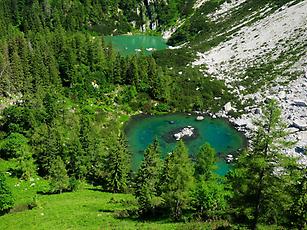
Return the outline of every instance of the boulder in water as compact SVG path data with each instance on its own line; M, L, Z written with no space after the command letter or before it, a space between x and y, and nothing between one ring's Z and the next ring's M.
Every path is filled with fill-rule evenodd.
M204 120L204 116L197 116L196 119L197 121L201 121Z
M176 133L173 135L176 140L178 141L182 139L184 137L190 137L194 134L193 130L194 132L194 128L190 126L186 127L180 130L180 132Z

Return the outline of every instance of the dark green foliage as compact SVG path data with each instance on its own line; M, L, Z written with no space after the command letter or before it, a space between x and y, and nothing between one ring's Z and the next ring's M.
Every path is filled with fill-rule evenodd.
M7 132L8 133L15 133L13 132L20 133L24 133L32 127L35 120L33 116L33 113L27 108L19 106L13 106L6 108L3 112L4 119L3 121L2 130Z
M207 0L198 11L192 12L194 0L161 0L147 1L134 0L120 1L92 0L14 1L2 0L0 10L0 95L6 103L0 105L0 157L15 165L8 170L21 179L28 179L37 173L50 181L50 193L58 193L77 190L80 180L99 185L104 189L116 193L130 191L130 157L125 140L119 133L119 117L130 115L140 110L150 113L158 112L202 110L218 111L226 102L235 101L223 83L186 66L194 59L193 47L204 51L226 39L227 35L215 36L235 26L238 22L269 3L273 10L291 0L253 0L244 2L237 10L222 22L211 22L208 15L220 6L225 0ZM188 216L204 221L224 219L227 213L236 222L255 229L258 224L273 224L300 229L306 228L306 170L280 154L284 144L281 140L284 136L283 127L279 125L279 113L273 102L268 108L253 139L251 149L242 153L229 176L230 187L225 181L214 174L215 152L208 144L204 145L192 163L183 142L179 142L175 150L169 155L161 167L160 152L156 140L145 152L145 158L135 178L135 192L141 216L146 218L163 213L175 220L181 220ZM174 45L190 41L191 49L166 50L147 57L140 55L124 57L116 53L112 47L105 46L103 38L98 34L120 34L129 32L146 24L153 27L156 22L158 32L172 25L181 17L186 17L184 23L167 43ZM0 173L0 213L8 211L14 204L12 195L5 181L5 176ZM246 75L262 77L251 82L251 78L247 78L241 83L257 87L263 83L263 73L270 69L277 75L281 73L274 70L274 62L264 66L248 69ZM233 193L233 198L228 202Z
M50 192L53 193L61 193L69 188L69 177L68 177L64 162L63 161L59 156L56 156L50 163L49 175L50 185Z
M8 137L0 141L0 157L7 160L11 159L16 162L16 166L10 169L16 177L24 179L29 179L31 175L35 174L35 168L33 162L32 153L29 145L28 144L28 139L21 134L17 133L11 133Z
M110 191L116 193L121 192L125 192L127 189L127 184L128 174L130 170L130 166L131 162L130 161L131 157L129 152L128 152L126 143L124 138L122 137L118 137L117 139L113 139L112 146L108 151L108 155L106 157L106 161L105 170L107 174L106 177L107 184L106 186L108 191Z
M56 158L61 155L62 149L62 147L60 139L59 130L54 127L48 128L50 127L43 126L38 130L37 134L38 136L35 135L33 141L35 143L36 149L37 159L37 163L39 167L39 173L43 176L49 176L51 172L52 165L52 161Z
M189 158L187 149L182 139L177 145L173 152L166 157L164 164L164 168L162 173L161 184L161 195L164 200L166 208L170 210L170 214L173 219L177 221L181 219L183 214L183 210L188 208L191 200L191 193L194 188L195 183L193 175L194 173L194 169L191 161Z
M158 22L158 29L171 25L176 21L179 16L185 16L191 14L194 0L170 0L164 1L158 0L152 1L148 6L147 1L132 0L120 1L92 1L82 1L78 0L72 2L67 0L59 1L17 1L13 1L3 0L0 13L1 19L1 28L3 33L9 24L17 27L24 32L33 31L37 32L47 28L53 30L62 27L66 30L71 31L76 31L80 30L91 29L103 34L120 33L127 33L133 29L131 22L134 21L137 29L148 22L153 29L153 22Z
M282 140L286 134L280 116L280 111L275 102L272 101L265 107L263 119L257 123L258 129L253 138L252 146L250 151L244 151L239 157L238 161L235 165L235 168L231 171L230 178L233 187L234 195L232 204L235 208L239 219L245 222L249 222L252 229L256 229L258 223L275 224L281 222L282 215L289 207L289 202L290 196L287 191L287 181L286 183L287 173L280 169L287 166L288 160L281 152L288 144Z
M6 182L6 179L4 173L0 172L0 214L2 214L8 211L9 211L9 209L13 207L14 203L14 200L11 192Z
M135 180L135 190L134 194L138 201L140 216L149 218L155 216L155 209L162 204L162 199L158 195L158 190L160 179L162 166L162 162L160 158L161 157L161 153L157 139L152 144L148 146L144 153L144 160L141 165L137 173Z
M307 206L307 167L298 164L294 160L293 164L290 164L290 168L288 165L287 169L290 173L288 174L287 183L288 190L292 199L290 206L286 213L286 217L287 217L284 221L284 225L289 228L306 229L307 225L307 212L306 214Z

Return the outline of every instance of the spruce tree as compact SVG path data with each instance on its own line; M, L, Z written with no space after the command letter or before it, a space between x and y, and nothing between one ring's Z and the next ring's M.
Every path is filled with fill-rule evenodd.
M50 185L50 192L55 193L61 193L66 190L68 189L69 185L69 177L68 177L64 162L63 161L60 156L56 156L51 162L51 166L49 171Z
M161 199L158 195L158 189L162 166L162 162L160 158L161 154L159 144L156 138L153 143L148 146L144 153L144 159L137 173L135 181L135 195L137 199L139 206L140 215L143 217L148 217L152 214L154 216L156 207L161 204Z
M107 190L108 190L114 193L125 192L127 188L127 182L128 174L130 170L130 155L127 149L127 146L123 137L121 136L114 140L113 145L109 150L109 152L106 158L105 169L107 176L106 181L107 179Z
M128 61L130 61L129 66L127 70L127 83L132 85L139 89L140 80L139 76L139 72L138 60L136 56L134 56Z
M176 146L172 153L168 155L165 161L164 166L161 182L161 195L165 202L165 206L170 210L170 215L172 219L177 221L181 219L183 214L183 210L189 206L191 199L191 192L194 187L194 179L193 175L194 173L194 169L191 161L188 154L188 151L182 139Z

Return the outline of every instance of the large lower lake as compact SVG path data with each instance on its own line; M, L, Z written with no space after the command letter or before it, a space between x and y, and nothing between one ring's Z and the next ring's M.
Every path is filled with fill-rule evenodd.
M128 55L142 52L146 55L150 55L153 51L158 50L163 50L167 48L168 48L166 42L163 38L159 36L137 35L120 35L116 36L106 36L104 41L108 44L112 44L113 48L123 55Z
M214 119L207 117L201 121L196 121L196 115L178 114L169 114L167 115L156 116L140 115L132 117L126 125L125 130L127 137L130 150L133 153L132 162L133 169L136 170L143 159L143 153L147 146L156 138L158 138L162 152L162 158L166 157L166 154L172 151L176 145L176 141L173 134L179 131L183 128L189 126L193 127L195 135L186 139L185 142L191 155L194 155L204 143L208 142L216 151L219 157L218 168L217 173L224 176L229 169L229 166L224 159L227 154L233 153L245 146L245 139L243 135L234 128L230 123L223 119Z

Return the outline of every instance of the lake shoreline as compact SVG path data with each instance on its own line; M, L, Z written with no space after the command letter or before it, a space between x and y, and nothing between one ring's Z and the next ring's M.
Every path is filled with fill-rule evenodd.
M195 116L195 120L197 116L203 116L204 118L217 119L222 120L227 123L239 133L241 134L244 141L244 145L243 149L248 147L249 138L246 136L244 131L240 130L237 129L237 125L229 119L225 117L219 117L215 115L217 117L213 117L210 113L194 111L192 112L171 112L163 114L150 114L144 113L134 114L130 116L129 120L124 123L123 126L123 130L125 133L129 131L131 124L128 123L133 122L137 122L143 119L151 117L158 117L169 116L170 114L179 115L186 115L187 117L191 117ZM201 122L203 121L198 121Z
M216 150L216 153L219 160L220 172L217 174L225 175L229 169L231 163L230 159L234 160L242 150L246 148L248 142L246 137L243 132L238 131L232 123L225 118L213 118L207 114L194 112L189 113L180 112L161 114L155 115L142 113L131 116L129 120L122 126L127 137L129 150L132 152L132 160L133 168L136 170L139 164L143 159L143 152L152 141L156 138L158 139L162 152L162 159L166 157L167 153L172 152L177 142L172 135L183 128L188 127L194 127L198 134L191 138L191 137L182 138L189 149L189 153L192 158L196 155L201 146L207 142ZM174 138L174 140L168 140ZM166 136L170 139L165 138Z

